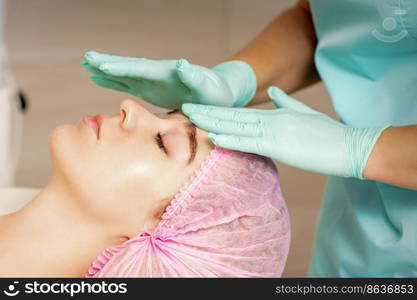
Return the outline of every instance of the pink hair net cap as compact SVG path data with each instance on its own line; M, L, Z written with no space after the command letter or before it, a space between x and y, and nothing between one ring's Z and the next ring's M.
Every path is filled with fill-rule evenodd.
M208 155L198 170L179 191L166 209L160 222L152 233L144 233L118 246L106 249L98 257L88 270L86 277L278 277L282 274L288 253L290 241L290 225L288 211L281 192L277 170L271 160L257 155L237 152L215 147Z

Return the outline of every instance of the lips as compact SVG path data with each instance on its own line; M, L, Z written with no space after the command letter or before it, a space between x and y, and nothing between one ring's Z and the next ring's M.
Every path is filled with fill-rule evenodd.
M103 117L104 116L100 115L91 116L88 115L84 117L83 120L93 131L98 139L99 139L100 133L100 128L103 121Z

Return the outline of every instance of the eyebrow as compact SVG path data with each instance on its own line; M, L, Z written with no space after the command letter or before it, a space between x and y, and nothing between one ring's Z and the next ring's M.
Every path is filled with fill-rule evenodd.
M188 138L189 140L190 150L190 154L189 159L187 163L187 165L191 163L194 159L196 155L196 150L198 146L198 143L196 137L196 128L193 124L189 122L186 126Z
M185 126L188 137L190 149L190 155L187 164L188 165L195 159L196 153L198 147L198 143L196 137L196 128L192 123L188 121ZM169 115L177 113L180 113L179 109L175 109L166 113Z

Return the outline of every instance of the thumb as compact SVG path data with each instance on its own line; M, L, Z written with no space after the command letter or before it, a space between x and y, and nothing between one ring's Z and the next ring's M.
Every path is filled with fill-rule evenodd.
M180 79L188 88L196 93L198 93L206 83L207 76L203 71L201 67L194 65L190 64L186 59L181 59L177 61L176 67L177 73Z
M293 98L288 95L283 91L276 87L272 86L268 88L268 95L271 99L271 100L275 105L276 107L289 108L300 112L307 113L315 113L317 112L308 106Z

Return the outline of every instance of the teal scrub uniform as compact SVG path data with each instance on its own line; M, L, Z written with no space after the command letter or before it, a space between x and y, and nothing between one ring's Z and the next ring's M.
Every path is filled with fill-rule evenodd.
M342 122L353 127L401 126L417 124L417 0L309 0L318 42L318 46L315 55L316 66L331 97L334 107ZM328 179L314 243L312 260L310 267L310 277L417 277L417 191L373 181L331 176Z

